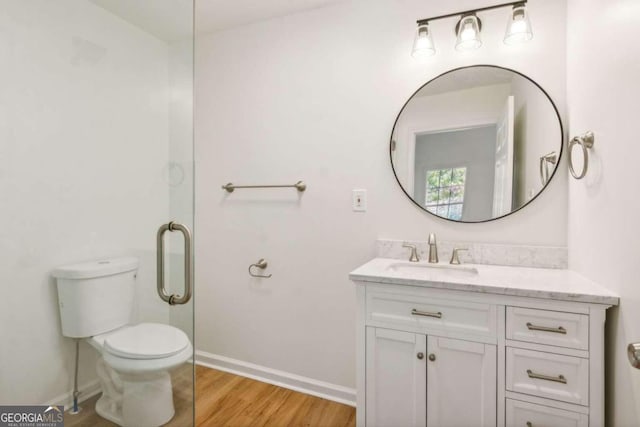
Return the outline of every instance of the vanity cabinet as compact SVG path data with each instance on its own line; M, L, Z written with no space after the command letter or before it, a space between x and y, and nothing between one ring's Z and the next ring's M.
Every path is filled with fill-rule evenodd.
M600 427L604 425L604 320L608 304L528 297L364 281L351 277L357 284L358 308L358 335L357 426L362 427L386 426L453 427L512 427L543 426Z
M495 345L405 332L383 328L367 327L366 334L367 349L366 372L366 404L368 424L384 426L426 426L430 427L471 425L481 427L496 425L496 371L497 357Z
M366 403L368 424L383 426L427 426L431 427L472 425L480 427L496 425L496 346L492 345L381 328L367 327Z

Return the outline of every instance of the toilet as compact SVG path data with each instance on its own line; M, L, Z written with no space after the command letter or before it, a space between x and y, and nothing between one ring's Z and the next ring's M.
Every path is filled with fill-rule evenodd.
M102 389L102 395L96 404L96 412L102 417L123 427L155 427L167 423L175 414L172 386L169 370L184 363L192 357L193 349L190 340L182 330L166 324L152 323L132 324L135 290L135 282L139 261L133 257L122 257L63 266L55 269L52 274L56 278L63 336L84 339L101 354L97 364L97 371Z

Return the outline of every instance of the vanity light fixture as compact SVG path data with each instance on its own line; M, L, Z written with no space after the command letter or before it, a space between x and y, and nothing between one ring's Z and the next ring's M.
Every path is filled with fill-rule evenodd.
M508 7L512 7L509 17L507 28L504 39L505 44L514 44L531 40L533 36L528 12L526 8L527 0L518 1L500 4L418 20L416 34L414 41L412 55L415 59L435 55L435 47L429 25L431 21L454 17L460 17L455 27L456 41L455 48L459 51L473 50L482 46L481 33L482 23L477 13L489 10Z

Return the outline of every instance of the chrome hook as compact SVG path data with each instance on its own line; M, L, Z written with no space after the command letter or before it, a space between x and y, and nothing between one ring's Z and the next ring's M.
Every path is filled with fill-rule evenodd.
M259 262L250 265L248 269L250 276L258 278L268 278L272 277L272 274L267 275L255 274L251 271L253 267L259 268L263 270L267 268L268 264L266 260L262 258L258 261Z

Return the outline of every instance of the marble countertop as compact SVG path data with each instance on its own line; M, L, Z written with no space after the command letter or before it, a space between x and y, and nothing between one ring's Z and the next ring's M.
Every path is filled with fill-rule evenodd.
M619 297L613 292L570 270L471 264L467 264L458 267L452 266L453 270L449 270L449 263L436 264L437 268L421 268L421 266L434 266L423 261L415 263L388 258L374 258L374 259L352 271L349 276L352 281L369 282L424 287L525 297L530 297L597 304L618 305Z

